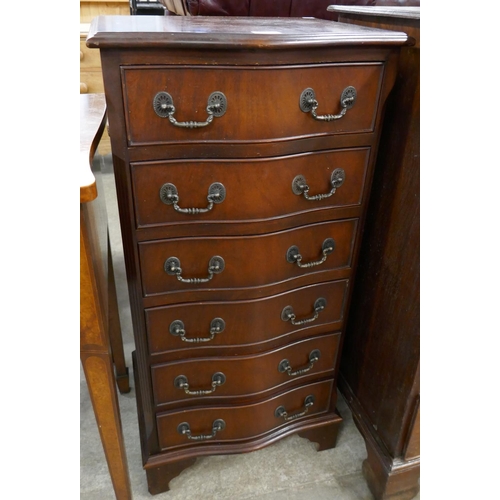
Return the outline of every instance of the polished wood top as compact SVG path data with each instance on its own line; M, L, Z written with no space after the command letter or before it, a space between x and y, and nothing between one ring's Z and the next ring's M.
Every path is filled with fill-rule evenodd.
M130 47L174 47L193 48L201 46L219 49L251 48L255 49L313 47L311 46L402 45L408 42L408 36L402 32L379 30L353 25L311 18L271 18L237 17L196 16L192 17L178 16L97 16L91 23L87 46L95 48Z
M420 19L420 7L390 6L383 7L381 6L356 6L336 5L332 5L327 8L327 11L348 14L367 15L374 16L391 17L411 19Z

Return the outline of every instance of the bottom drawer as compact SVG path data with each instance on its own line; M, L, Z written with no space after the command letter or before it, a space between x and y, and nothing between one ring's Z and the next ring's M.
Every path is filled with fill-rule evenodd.
M299 419L306 418L312 415L323 414L328 411L333 387L333 380L327 380L295 389L258 403L236 406L224 406L196 408L159 414L157 416L159 443L162 450L170 450L175 447L194 446L201 446L205 444L220 443L252 439L295 422Z

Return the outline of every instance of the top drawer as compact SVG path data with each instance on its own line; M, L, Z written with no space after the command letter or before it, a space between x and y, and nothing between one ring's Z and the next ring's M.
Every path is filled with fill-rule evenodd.
M383 71L382 63L316 65L262 67L194 66L126 66L121 69L125 100L125 113L128 141L131 146L162 144L210 142L261 142L327 135L369 132L373 131ZM328 121L314 119L311 111L303 111L300 106L310 108L306 101L314 97L317 102L316 114L320 116L341 114L341 96L348 106L341 118ZM215 110L212 121L203 127L209 117L208 103L222 106ZM349 107L353 101L345 100L355 96L354 104ZM352 86L356 92L350 91L342 92ZM174 125L171 121L176 121L186 126Z

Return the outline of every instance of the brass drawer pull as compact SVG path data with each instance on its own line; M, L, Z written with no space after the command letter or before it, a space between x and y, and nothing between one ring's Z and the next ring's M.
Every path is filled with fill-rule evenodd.
M317 201L325 199L331 197L336 191L345 181L345 172L342 168L337 168L332 172L330 180L332 188L329 193L309 196L309 186L308 186L304 176L298 175L293 179L292 184L292 190L294 194L299 195L303 195L306 200L313 201Z
M181 340L185 342L193 343L197 343L206 342L213 340L216 334L221 333L225 328L225 321L221 318L214 318L210 324L210 336L208 337L187 338L184 323L180 320L176 320L171 323L169 329L170 334L174 336L180 336Z
M175 185L171 183L164 183L160 190L160 198L163 203L167 205L173 205L174 209L178 212L186 214L196 214L205 213L211 211L214 205L215 204L219 204L223 202L226 196L226 191L223 184L217 182L210 185L208 191L207 199L209 203L206 208L182 208L178 206L179 198L178 191Z
M289 415L283 406L279 406L275 411L275 417L280 418L284 418L285 421L289 421L294 420L303 416L308 412L309 408L313 406L315 399L313 395L309 395L304 399L304 404L305 410L299 413Z
M309 364L307 367L293 371L291 367L288 359L284 359L279 363L278 368L278 372L282 373L286 372L289 376L298 376L308 372L312 369L315 363L320 359L321 353L319 349L314 349L316 350L311 351L309 355Z
M164 269L167 274L176 276L178 280L184 283L197 284L209 282L215 274L221 273L225 267L225 262L223 258L219 256L213 256L210 260L208 270L209 276L206 278L184 278L181 276L182 272L182 268L180 266L180 260L176 257L171 256L164 262Z
M203 122L194 121L178 122L174 117L175 109L172 96L166 92L158 92L153 99L153 107L156 114L162 118L168 118L170 123L178 127L187 128L197 128L204 127L212 123L214 117L220 117L224 115L227 109L227 100L225 96L222 92L214 92L209 96L206 109L208 114L207 119Z
M348 109L352 108L355 103L357 95L356 89L352 86L348 86L343 91L340 98L341 110L339 114L334 115L330 114L324 115L317 115L316 111L318 107L318 102L314 90L311 88L307 88L301 93L299 103L300 109L305 113L310 112L315 120L323 121L327 121L327 122L340 119L345 115Z
M332 238L328 238L323 241L322 247L322 259L303 264L302 261L302 256L300 255L298 247L294 245L290 247L287 251L286 256L286 260L291 263L295 263L301 268L308 268L319 265L325 262L328 255L334 251L335 247L335 242Z
M326 305L326 299L320 297L315 301L314 306L314 315L312 318L308 318L300 320L296 320L296 316L295 315L292 306L285 306L282 311L281 316L282 321L290 321L292 325L297 326L313 322L318 318L321 311L325 309Z
M216 419L213 423L212 429L212 433L207 435L199 435L195 436L191 435L190 425L186 421L178 425L177 430L178 433L185 436L191 440L206 440L214 438L218 432L223 430L226 425L224 420L220 419Z
M174 386L179 389L183 389L186 394L191 395L197 396L208 395L212 393L216 390L218 386L225 384L226 379L225 375L221 372L216 372L212 377L211 389L201 390L190 390L188 380L186 376L182 375L177 376L174 381Z

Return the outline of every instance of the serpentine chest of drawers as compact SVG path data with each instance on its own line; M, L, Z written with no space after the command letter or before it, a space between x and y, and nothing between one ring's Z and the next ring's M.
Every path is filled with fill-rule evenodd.
M169 481L202 455L249 452L296 432L319 444L319 449L334 447L341 417L336 410L336 382L344 328L385 101L394 82L399 47L407 41L407 35L312 19L103 16L92 21L87 46L100 49L135 340L134 368L143 459L151 494L167 490Z

